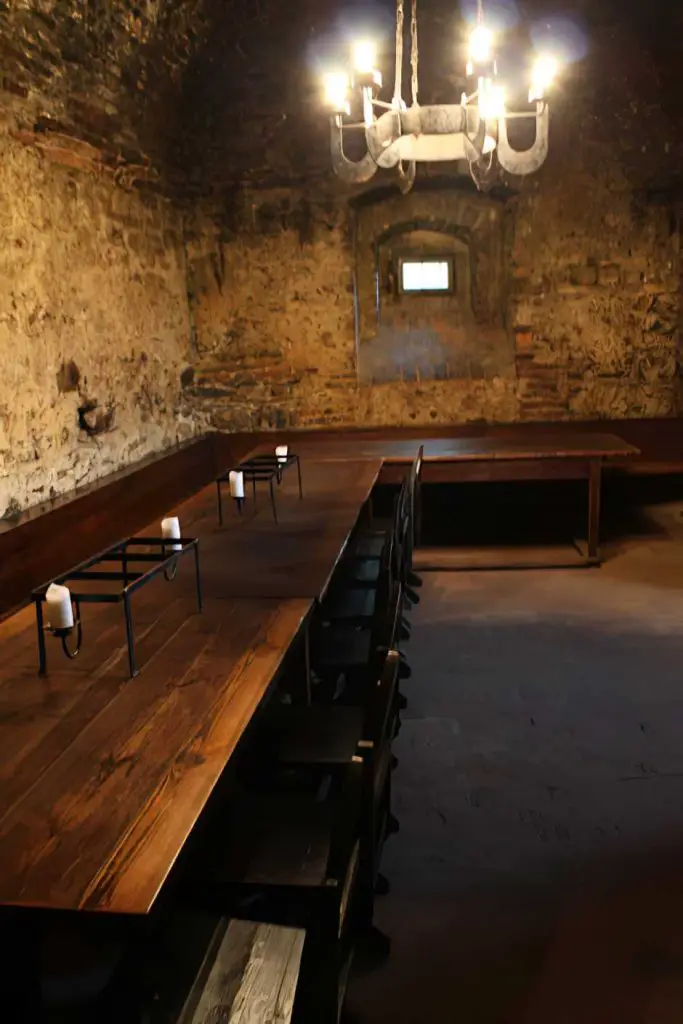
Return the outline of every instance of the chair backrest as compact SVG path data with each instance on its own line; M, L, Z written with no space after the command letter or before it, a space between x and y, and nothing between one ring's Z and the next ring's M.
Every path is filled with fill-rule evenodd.
M391 647L386 654L379 677L368 704L365 728L366 739L372 741L377 747L385 737L390 723L393 719L397 693L400 658L399 652Z
M421 445L412 463L407 477L408 481L410 525L409 538L408 562L409 568L412 564L413 549L419 545L421 538L421 475L424 456L424 446Z

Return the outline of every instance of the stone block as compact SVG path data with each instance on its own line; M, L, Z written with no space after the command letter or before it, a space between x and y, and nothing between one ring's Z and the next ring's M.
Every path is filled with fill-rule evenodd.
M600 264L598 275L598 281L601 286L606 287L615 287L619 285L621 277L620 267L616 264L612 263Z
M569 267L569 278L571 285L584 287L596 285L598 278L598 267L592 264L585 265L577 265Z
M531 331L517 330L515 333L515 347L517 355L530 355L534 346L534 336Z

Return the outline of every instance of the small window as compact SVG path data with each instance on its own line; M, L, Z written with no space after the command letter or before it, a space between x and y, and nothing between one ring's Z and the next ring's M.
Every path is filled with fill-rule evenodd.
M443 258L434 258L422 260L402 259L400 266L400 290L404 293L445 293L453 291L453 268L451 259Z

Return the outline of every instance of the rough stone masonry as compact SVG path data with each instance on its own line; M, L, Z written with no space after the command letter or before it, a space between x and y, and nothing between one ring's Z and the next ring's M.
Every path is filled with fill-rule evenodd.
M330 174L325 120L308 56L312 42L334 26L333 6L301 0L294 17L291 5L241 0L110 0L0 0L0 467L0 516L8 517L207 428L410 424L675 415L680 411L679 181L683 119L663 76L674 63L661 60L623 4L585 5L590 56L565 74L554 104L550 158L538 176L526 181L505 180L488 195L479 195L449 169L404 201L388 179L379 179L361 195L348 193ZM413 223L412 246L446 227L473 284L462 308L391 304L381 240L403 232ZM459 31L453 5L434 1L424 19L425 101L459 89L443 41ZM417 373L395 376L406 331L422 353ZM458 345L457 358L442 358L447 344Z
M164 163L160 119L177 90L179 75L193 47L187 17L193 5L114 3L99 5L74 2L0 3L0 466L0 515L10 518L23 508L58 495L192 434L200 421L183 400L182 375L187 366L191 335L187 295L182 211L167 198L172 172Z
M296 180L295 154L283 152L282 132L274 129L269 173L261 164L254 181L245 172L227 207L213 195L194 229L191 253L193 311L197 329L196 398L221 428L443 424L462 422L673 416L679 412L679 335L680 289L678 187L672 181L681 147L681 124L677 111L664 109L660 98L668 92L653 73L656 61L638 27L603 5L588 24L589 58L567 71L553 104L550 158L534 178L505 181L485 197L446 175L404 199L385 179L361 196L352 196L318 166L326 157L325 119L318 105L308 136L309 182L285 189L283 182ZM474 296L490 296L493 281L497 305L475 301L469 339L444 373L444 343L456 335L460 320L437 299L416 301L406 298L400 307L386 299L381 257L373 263L377 240L412 220L417 228L457 232L468 246ZM396 368L408 339L435 360L408 379L383 380L376 353ZM436 66L452 21L425 19L423 44ZM299 92L298 123L313 114ZM278 62L271 66L271 85L288 72ZM411 332L401 329L400 317L404 312ZM372 373L361 372L371 353ZM219 163L213 141L212 167Z

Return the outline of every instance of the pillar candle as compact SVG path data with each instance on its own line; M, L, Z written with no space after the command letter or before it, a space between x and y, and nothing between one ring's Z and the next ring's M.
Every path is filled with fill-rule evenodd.
M278 462L282 463L287 461L288 455L288 445L283 445L276 447L275 452Z
M173 540L180 540L181 536L181 531L178 517L168 517L161 521L162 538ZM182 551L182 544L177 543L166 545L166 547L174 551Z
M46 592L47 618L50 628L55 630L72 628L74 624L73 610L70 591L66 586L51 583Z
M237 499L244 499L244 475L242 471L236 470L232 470L229 475L230 491L231 497Z

